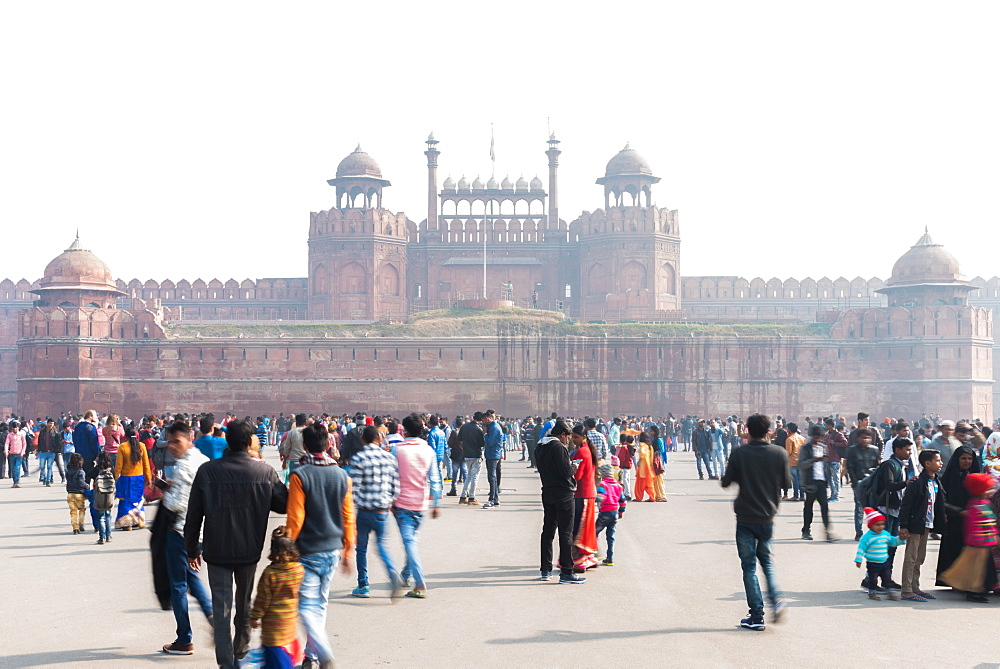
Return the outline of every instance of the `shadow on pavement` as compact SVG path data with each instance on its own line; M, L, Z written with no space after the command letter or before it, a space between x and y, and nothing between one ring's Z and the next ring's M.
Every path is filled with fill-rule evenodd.
M486 643L496 645L508 645L530 643L583 643L602 640L629 639L661 635L678 634L715 633L730 631L741 631L737 628L678 628L654 630L637 630L594 632L583 632L568 630L543 630L531 637L509 638L499 638L487 640Z
M114 660L136 659L133 655L120 654L114 651L122 651L122 647L110 647L106 648L84 649L65 651L40 652L17 655L8 655L2 658L2 667L23 668L70 663L96 662L105 663ZM177 659L159 652L142 659L156 660L161 659L169 661Z

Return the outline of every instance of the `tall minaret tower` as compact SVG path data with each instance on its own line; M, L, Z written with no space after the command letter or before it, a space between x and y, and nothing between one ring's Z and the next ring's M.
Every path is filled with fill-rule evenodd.
M558 148L559 141L553 131L550 135L548 142L548 150L545 152L549 159L549 204L548 227L554 229L558 229L559 225L558 204L557 173L559 161L559 156L561 152Z
M427 157L428 177L428 198L427 231L436 231L438 228L438 200L437 177L438 157L440 153L436 148L437 142L432 131L426 141L428 148L424 155Z

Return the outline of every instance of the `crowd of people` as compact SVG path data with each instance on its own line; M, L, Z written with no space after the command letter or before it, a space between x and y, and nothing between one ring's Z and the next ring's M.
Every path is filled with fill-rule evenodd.
M941 540L935 582L964 592L970 602L986 602L990 590L999 595L996 515L1000 509L1000 432L976 422L953 422L923 415L914 430L902 418L875 426L863 411L849 427L841 415L804 420L804 431L794 422L760 415L738 418L565 417L511 419L486 410L455 418L413 413L399 420L388 416L305 414L216 419L213 414L144 416L137 420L87 411L83 415L31 420L12 416L0 424L6 470L17 489L29 471L29 456L36 456L39 485L52 486L56 471L65 486L73 534L85 533L87 506L98 545L112 541L112 531L147 527L146 503L159 501L150 541L155 591L163 608L174 611L176 638L162 648L169 655L195 652L187 598L192 596L213 627L216 662L232 668L250 651L252 627L261 627L261 651L268 666L333 666L333 650L326 632L327 601L333 574L355 562L357 581L352 596L371 598L367 551L372 534L387 576L391 599L428 597L428 580L420 558L418 534L425 517L438 518L445 496L496 513L500 507L502 468L518 461L537 471L541 486L540 581L553 579L553 541L558 541L558 584L585 584L587 569L614 565L615 532L629 502L666 502L664 475L670 452L694 450L698 477L738 485L736 538L750 613L741 626L764 630L764 603L755 573L758 562L764 571L775 622L784 610L770 555L773 519L781 502L803 502L802 540L812 540L813 510L818 503L827 541L835 541L828 504L839 500L842 482L854 490L856 563L868 567L862 585L872 600L904 598L918 603L935 597L919 584L928 539ZM271 512L287 516L271 536L269 561L252 594ZM386 546L393 519L405 552L401 568ZM892 580L896 549L903 548L902 585ZM476 487L484 469L489 493L481 506ZM281 468L264 461L265 448L275 450ZM598 541L602 533L607 546L602 560ZM198 576L207 567L208 591Z

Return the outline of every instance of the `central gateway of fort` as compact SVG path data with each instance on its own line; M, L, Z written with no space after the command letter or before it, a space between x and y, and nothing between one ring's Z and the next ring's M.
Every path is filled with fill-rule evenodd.
M948 417L992 419L995 412L993 311L1000 305L998 279L963 279L956 259L926 233L894 264L890 279L755 279L680 276L679 213L653 205L652 188L659 180L642 157L628 146L611 158L597 184L603 187L604 206L566 223L558 214L559 140L550 135L546 152L549 190L540 178L445 179L438 189L438 143L432 134L426 141L428 214L419 224L383 207L383 190L390 185L375 160L359 147L340 162L334 178L335 207L309 215L308 277L235 280L123 281L77 240L47 265L39 281L0 281L0 409L39 417L92 408L135 416L148 412L213 410L255 415L280 411L465 412L489 406L513 416L541 412L724 415L762 410L797 417L865 409L879 416L908 416L932 410ZM401 324L439 310L468 305L506 305L489 327L465 325L458 313L451 328L435 332Z

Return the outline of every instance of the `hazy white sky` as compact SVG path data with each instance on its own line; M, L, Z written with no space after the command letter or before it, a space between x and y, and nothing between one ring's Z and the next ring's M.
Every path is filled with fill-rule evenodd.
M928 227L959 258L966 276L994 276L997 270L998 84L1000 4L993 2L536 2L311 2L18 2L0 4L0 57L4 63L0 109L0 227L4 248L0 276L34 279L80 228L84 244L108 262L116 276L157 279L304 276L309 213L335 205L334 190L324 182L359 141L393 182L384 204L418 222L426 217L425 137L433 129L442 152L440 177L489 176L490 122L495 124L498 176L546 176L546 118L561 140L560 209L566 221L603 205L602 189L593 182L627 140L644 155L661 181L653 192L657 205L681 210L682 274L737 274L747 276L888 276L893 263Z

